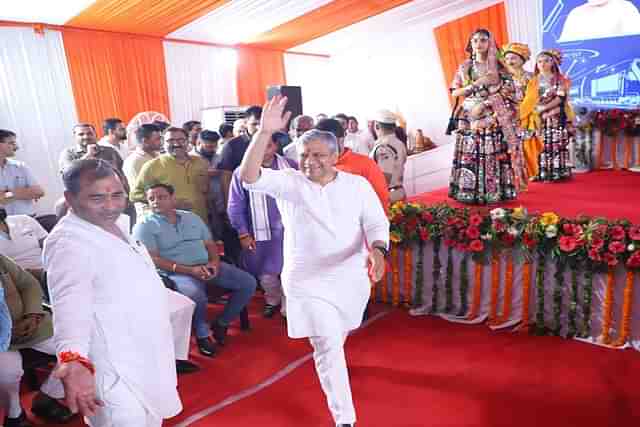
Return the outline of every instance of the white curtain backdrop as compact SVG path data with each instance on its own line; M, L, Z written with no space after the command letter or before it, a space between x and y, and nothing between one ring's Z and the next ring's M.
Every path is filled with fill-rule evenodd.
M47 30L42 34L38 34L31 28L0 27L0 127L14 131L17 135L19 149L16 157L26 163L46 192L46 196L37 203L38 213L52 213L55 200L62 196L63 189L58 170L58 157L63 149L73 144L72 126L78 121L62 38L60 32Z
M201 110L204 108L227 105L237 105L236 71L237 63L237 53L234 49L200 45L195 45L173 42L164 42L165 59L171 118L172 123L179 125L189 120L201 120Z
M452 139L444 134L450 111L447 89L433 32L433 28L449 21L500 2L499 0L454 1L436 0L417 0L292 49L301 52L325 53L331 56L327 65L316 70L318 58L304 56L287 56L285 60L287 83L301 85L305 111L333 114L340 112L355 115L363 126L376 110L383 108L402 113L406 120L410 133L419 128L438 145L451 143Z

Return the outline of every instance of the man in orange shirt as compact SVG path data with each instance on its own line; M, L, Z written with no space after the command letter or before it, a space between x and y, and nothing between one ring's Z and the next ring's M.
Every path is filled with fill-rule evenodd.
M323 119L318 122L314 128L332 133L337 139L339 151L339 157L335 167L341 171L364 177L370 183L381 202L385 212L388 212L389 204L389 193L386 180L380 168L373 160L366 156L353 152L351 149L344 147L345 131L340 122L335 119Z

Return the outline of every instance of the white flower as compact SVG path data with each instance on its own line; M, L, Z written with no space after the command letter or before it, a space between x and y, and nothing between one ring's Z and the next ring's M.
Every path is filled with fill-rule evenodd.
M490 233L485 234L481 235L481 239L484 240L491 240L492 236Z
M500 219L504 218L506 215L506 211L502 208L496 208L490 211L490 215L493 220Z
M545 234L547 238L552 238L556 236L557 234L557 226L555 225L548 225L545 230Z
M507 231L510 235L515 237L519 235L519 231L516 227L512 226L510 227L509 227Z
M634 244L632 243L628 245L627 249L629 252L633 252L636 248Z

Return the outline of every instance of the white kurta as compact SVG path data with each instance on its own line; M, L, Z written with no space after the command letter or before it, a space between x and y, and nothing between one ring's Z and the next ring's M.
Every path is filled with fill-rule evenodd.
M249 189L269 194L277 200L285 230L284 235L284 264L282 274L283 289L287 299L287 315L288 333L291 338L318 336L334 336L359 327L370 293L367 261L368 253L366 242L382 241L388 244L389 222L371 185L362 177L339 171L335 180L324 186L312 182L295 169L275 170L262 168L259 180L252 184L244 184Z
M176 388L177 384L173 337L170 323L167 293L157 273L153 262L144 246L134 241L127 235L128 243L69 212L56 226L45 242L44 259L53 309L56 351L75 351L91 359L96 367L96 380L99 386L103 377L117 373L117 379L110 389L126 388L148 412L159 418L169 418L180 412L181 404Z

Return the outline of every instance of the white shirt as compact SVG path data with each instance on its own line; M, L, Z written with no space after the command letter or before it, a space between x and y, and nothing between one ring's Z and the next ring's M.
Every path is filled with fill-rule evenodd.
M388 244L389 232L389 223L379 200L370 184L362 177L338 171L335 180L324 186L312 182L295 169L274 170L262 168L260 178L254 184L245 184L245 188L266 193L276 199L284 227L284 264L282 274L282 282L287 301L287 320L289 337L296 338L315 336L333 336L359 327L370 293L367 262L368 256L366 242L382 241Z
M345 147L349 148L356 153L368 156L374 144L374 140L373 137L368 130L359 130L358 132L352 133L348 132L345 137L344 143Z
M640 34L640 13L635 5L629 0L591 0L571 10L566 20L560 37L559 42L565 42L582 40L624 36Z
M38 221L27 215L10 215L5 220L9 228L9 235L0 231L0 253L13 259L18 265L24 269L43 269L42 258L42 250L40 246L40 240L45 239L48 234Z
M137 398L143 407L158 418L169 418L180 412L181 404L176 388L177 384L173 338L166 290L156 271L155 265L144 246L131 239L126 230L122 230L127 242L69 212L56 226L45 241L44 262L48 275L48 282L53 308L56 352L74 351L88 357L96 365L96 377L99 381L104 372L116 372L119 378Z
M101 146L110 147L116 150L120 156L123 161L126 159L130 151L127 140L122 140L117 147L109 143L107 135L99 140L97 144Z

